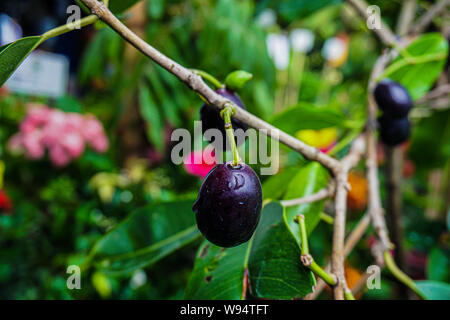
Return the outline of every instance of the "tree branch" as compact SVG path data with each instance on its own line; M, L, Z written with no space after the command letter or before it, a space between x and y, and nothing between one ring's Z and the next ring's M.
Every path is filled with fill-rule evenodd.
M334 298L337 300L343 300L347 289L344 264L345 257L344 252L345 226L346 220L347 198L347 193L349 188L347 178L348 180L348 171L359 162L365 150L364 136L359 136L353 143L350 152L341 161L341 165L335 177L336 183L335 208L332 254L331 261L331 272L337 277L338 283L333 287Z
M417 0L404 0L398 20L397 26L396 28L396 32L399 36L403 36L407 33L410 28L412 22L413 22L417 4Z
M234 106L236 110L235 118L243 122L256 129L263 130L267 130L267 135L276 140L277 140L300 153L309 160L317 161L333 172L339 168L339 161L321 152L316 148L312 147L284 132L246 111L238 107L233 103L215 92L209 87L205 83L200 76L169 58L151 46L135 34L119 20L114 15L104 4L95 0L81 0L85 5L90 8L92 12L119 34L123 38L148 57L165 69L174 75L194 91L203 96L210 105L218 110L224 109L226 103Z
M379 38L384 44L388 46L392 46L396 43L396 39L393 33L388 25L381 21L381 29L371 29ZM346 0L346 2L352 6L362 18L366 21L370 18L370 13L367 11L368 5L364 0Z
M430 7L430 8L425 14L421 16L417 22L411 30L410 33L415 34L417 34L423 32L430 23L432 22L433 18L440 14L449 4L450 6L450 0L441 0Z
M368 211L372 218L372 222L374 226L376 234L383 244L385 249L391 249L392 246L388 236L387 228L383 214L378 176L377 156L376 123L376 105L372 93L375 86L375 80L383 71L390 59L388 52L385 52L378 60L375 65L372 72L369 83L368 106L368 121L366 130L367 146L366 164L367 168L368 193Z

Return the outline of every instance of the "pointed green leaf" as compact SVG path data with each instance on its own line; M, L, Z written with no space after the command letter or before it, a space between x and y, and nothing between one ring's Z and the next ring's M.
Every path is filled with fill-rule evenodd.
M40 36L33 36L22 38L10 44L0 47L0 86L1 87L29 54L33 50L41 43L42 37Z
M303 297L312 291L313 283L311 273L308 269L303 266L300 260L301 252L295 240L289 232L283 218L284 209L278 202L273 202L266 205L260 222L252 244L249 260L249 269L250 291L255 297L270 299L290 299Z
M145 267L156 262L174 251L199 237L199 233L195 223L195 217L192 211L193 199L183 201L155 204L142 208L133 213L124 221L98 241L91 252L91 259L95 266L107 273L130 273L136 269Z
M264 199L268 199L275 200L279 199L283 196L287 189L291 180L293 179L300 168L298 167L286 167L280 172L275 175L271 176L263 182L262 187L263 191Z
M274 126L292 135L294 135L297 131L307 129L312 129L316 130L335 126L340 127L344 124L346 119L342 113L333 109L325 107L320 107L307 103L302 102L292 107L284 109L283 111L275 115L270 122Z
M206 240L200 247L196 257L194 269L189 280L185 295L186 299L211 300L236 300L243 299L242 293L243 293L244 274L247 262L246 258L249 245L249 242L236 247L224 249L214 245Z
M247 284L247 274L250 286L249 290L252 295L262 298L283 298L287 299L303 296L310 292L313 284L310 271L302 266L299 259L300 251L293 237L288 231L283 218L283 208L279 203L273 202L266 205L263 209L261 219L253 237L249 242L233 248L221 248L213 245L206 241L200 248L196 257L195 265L188 284L185 298L190 299L243 299L244 284Z
M410 61L422 59L424 62L408 62L408 59L403 56L399 57L393 61L391 65L386 68L381 78L389 78L398 82L407 88L413 100L417 100L425 95L433 85L445 66L446 58L448 54L448 41L438 33L429 33L421 36L412 42L405 50L406 54L412 58Z
M253 78L252 74L242 70L238 70L229 74L226 78L225 82L225 86L229 89L234 91L238 91L242 89L246 83L252 79Z
M317 162L311 162L311 163L301 168L291 181L284 197L284 200L288 200L300 198L313 194L326 187L329 181L329 174L327 170ZM285 220L291 232L297 241L299 246L301 243L298 224L293 219L299 214L303 214L305 217L305 221L308 234L310 234L320 220L320 214L323 210L324 205L324 201L318 201L316 202L287 207L285 211Z
M432 300L450 300L450 284L442 282L434 281L415 281L415 282L420 290L425 296L427 299Z

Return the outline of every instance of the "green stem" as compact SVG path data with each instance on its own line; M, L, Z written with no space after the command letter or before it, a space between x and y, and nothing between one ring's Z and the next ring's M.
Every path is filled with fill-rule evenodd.
M336 279L317 264L309 253L309 249L306 229L305 218L302 214L296 216L296 221L299 225L301 241L301 248L302 260L303 264L307 267L317 276L324 280L328 284L332 286L336 285L337 283Z
M233 160L232 165L235 166L239 165L241 161L239 155L238 150L235 139L234 132L232 127L231 118L232 111L231 107L227 106L221 113L225 123L225 130L230 144L233 157Z
M94 15L90 15L90 16L80 19L82 20L75 21L71 23L66 24L50 30L42 34L42 38L40 42L42 42L54 37L64 34L68 32L72 31L78 27L78 26L83 27L91 24L98 20L98 17Z
M345 290L344 292L344 296L345 300L355 300L355 298L352 293L351 290Z
M224 84L223 84L216 78L210 74L202 70L194 69L192 69L190 70L199 75L204 79L211 83L215 88L215 89L219 89L224 88Z
M386 250L383 254L385 262L387 269L391 272L394 277L406 286L416 294L422 299L426 300L426 298L411 278L401 270L399 269L394 260L392 256L388 250Z
M313 259L310 266L307 267L316 275L325 281L328 285L335 286L337 283L336 279L317 264Z
M309 254L309 248L307 234L306 228L305 219L304 215L299 215L298 214L297 219L299 225L301 241L301 254L304 255Z
M320 215L320 219L324 221L325 223L333 225L334 223L334 218L331 216L323 212L321 212Z

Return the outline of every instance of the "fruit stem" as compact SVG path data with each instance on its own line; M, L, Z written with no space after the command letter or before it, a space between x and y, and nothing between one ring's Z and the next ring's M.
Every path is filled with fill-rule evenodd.
M406 274L401 270L399 269L394 260L389 250L385 250L383 254L385 262L387 269L391 272L394 277L406 286L416 294L422 299L426 300L427 299L419 289L414 281Z
M223 84L216 78L210 74L202 70L195 69L191 69L191 71L200 76L204 79L211 83L215 88L215 89L219 89L224 88L224 84Z
M80 27L84 27L93 23L97 21L98 17L94 15L91 15L76 21L66 24L50 30L42 34L42 38L40 42L41 43L44 41L49 39L66 33L72 31L77 28Z
M220 114L224 120L225 124L225 130L230 144L233 157L233 160L232 165L234 166L238 166L241 162L238 151L235 139L233 128L232 129L231 117L235 112L233 107L229 105L226 105L224 109L220 112Z
M335 276L329 273L322 268L315 262L313 258L309 253L309 249L306 228L305 219L304 215L300 214L301 215L297 215L295 221L299 224L301 243L301 261L305 267L309 268L314 274L324 280L328 284L332 286L336 285L337 283Z

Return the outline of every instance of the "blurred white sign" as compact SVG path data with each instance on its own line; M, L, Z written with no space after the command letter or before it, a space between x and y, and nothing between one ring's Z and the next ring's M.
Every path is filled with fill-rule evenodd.
M36 50L30 54L8 80L5 85L10 91L21 93L40 96L44 96L56 98L65 94L68 86L69 70L69 60L63 55Z

